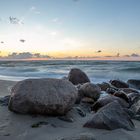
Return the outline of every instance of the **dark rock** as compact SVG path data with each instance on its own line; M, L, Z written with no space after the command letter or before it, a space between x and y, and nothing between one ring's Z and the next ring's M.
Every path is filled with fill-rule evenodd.
M131 86L129 87L135 88L139 90L140 90L140 80L132 79L128 80L127 83Z
M112 102L117 101L118 101L121 106L125 108L129 107L129 104L124 100L120 98L113 95L108 95L106 96L105 96L101 98L96 102L95 102L91 108L91 110L96 112L101 108Z
M76 107L76 109L78 113L81 117L85 117L86 115L86 114L80 107Z
M114 93L114 96L118 97L125 100L128 104L129 103L129 99L127 95L126 96L125 92L121 91L118 91Z
M64 138L56 139L59 140L96 140L94 135L90 133L82 133L76 136L73 136Z
M37 128L41 126L42 125L48 125L48 122L42 121L35 123L30 126L33 128Z
M86 83L91 81L89 79L88 77L82 70L75 68L71 69L71 70L68 75L68 80L72 82L74 85Z
M96 102L91 98L87 97L85 97L81 99L82 104L83 103L87 103L92 104Z
M131 88L122 88L118 90L121 91L122 91L126 93L126 94L133 93L138 93L140 92L135 89Z
M130 108L123 108L125 112L129 115L132 120L136 114L135 115L135 111L134 113Z
M86 97L92 98L94 101L98 100L100 96L101 92L101 91L100 87L92 83L87 83L83 84L78 92L78 93L81 98Z
M129 99L131 105L132 105L138 101L140 100L140 93L131 93L127 95Z
M140 115L140 100L138 101L131 106L130 108L133 112L135 115Z
M118 88L129 88L129 85L123 81L119 80L111 80L110 83L114 86Z
M18 113L27 114L34 114L51 115L55 115L53 116L60 115L64 115L71 109L75 102L77 97L77 91L73 84L70 82L65 80L55 79L45 78L47 79L29 79L18 82L13 88L11 92L11 95L9 104L9 108L10 110Z
M8 106L9 101L10 97L10 95L6 95L8 96L1 97L0 100L0 105L3 106Z
M109 94L112 94L113 95L117 90L113 88L107 88L106 92Z
M109 88L111 87L109 83L104 82L100 84L96 84L101 88L101 91L105 91Z
M10 136L12 134L8 133L6 134L3 135L5 136Z
M134 125L130 118L130 117L123 109L120 104L117 101L115 102L110 103L102 108L96 113L94 114L92 119L86 123L85 122L84 127L93 128L103 129L112 130L116 129L121 128L128 130L134 130Z
M68 116L62 116L58 117L58 119L66 122L70 122L70 123L74 122L74 119L72 117Z

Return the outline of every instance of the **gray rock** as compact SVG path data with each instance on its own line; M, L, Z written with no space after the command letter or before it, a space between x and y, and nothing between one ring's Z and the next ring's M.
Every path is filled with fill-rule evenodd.
M82 84L87 82L91 82L90 81L88 77L82 70L76 68L72 68L74 69L71 69L68 75L68 80L70 81L75 85Z
M114 93L114 96L118 97L125 100L128 104L129 102L129 98L125 92L121 91L118 91Z
M120 104L117 101L115 102L110 103L102 108L96 113L94 114L92 119L86 123L85 122L84 127L93 128L103 129L112 130L116 129L121 128L128 130L134 130L134 125L130 118L130 117L123 109Z
M118 90L121 91L122 91L126 93L126 94L133 93L139 93L139 91L135 89L131 88L122 88Z
M93 134L89 133L82 133L76 136L73 136L65 138L57 139L58 140L95 140L95 136Z
M108 94L112 94L112 95L117 91L119 91L115 89L111 87L112 88L107 88L106 91Z
M131 106L132 105L138 101L140 100L140 93L130 93L127 95L130 101Z
M140 100L137 101L137 102L133 104L130 108L133 112L135 115L140 115Z
M84 103L92 104L96 102L92 99L93 98L85 97L81 99L81 102Z
M79 96L82 98L83 97L87 97L91 98L95 101L99 99L101 92L101 91L100 87L92 83L86 83L82 85L78 92Z
M109 83L104 82L100 84L96 84L101 88L101 91L105 91L109 88L111 87Z
M77 91L73 84L70 82L65 80L57 79L53 79L45 78L43 79L29 79L18 82L12 89L11 91L11 95L9 104L9 108L10 110L18 113L27 114L33 114L52 115L64 115L71 109L75 102L77 97Z
M131 86L129 87L135 88L139 90L140 90L140 80L132 79L128 80L127 83Z
M129 85L123 81L119 80L111 80L110 83L117 88L129 88Z
M113 95L109 95L105 96L101 98L96 102L95 102L91 108L91 110L96 112L101 108L112 102L116 101L124 108L128 108L129 106L129 104L124 100L120 98Z

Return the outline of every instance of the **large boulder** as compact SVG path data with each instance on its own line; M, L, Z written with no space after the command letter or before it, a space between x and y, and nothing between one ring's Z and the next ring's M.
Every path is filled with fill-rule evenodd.
M124 108L128 108L129 106L129 104L123 99L119 97L117 97L113 95L107 95L101 98L97 101L95 102L91 108L91 110L96 112L101 108L112 102L118 101L117 102Z
M111 80L110 83L117 88L129 88L129 85L123 81L119 80Z
M140 80L132 79L128 80L127 83L131 86L129 87L135 88L139 90L140 90Z
M81 98L83 97L87 97L91 98L95 101L99 99L101 92L101 88L98 86L92 83L87 83L83 84L80 88L78 93Z
M12 89L11 91L11 95L9 103L9 109L12 111L19 113L25 114L29 113L34 114L53 115L65 115L71 108L74 104L76 100L77 96L77 91L73 84L70 82L65 80L55 79L51 79L47 78L45 79L29 79L18 82Z
M77 68L72 68L74 69L71 69L68 75L68 80L70 81L75 85L82 84L87 82L91 82L90 81L87 75L81 70Z
M120 128L123 128L127 130L134 130L134 125L130 118L130 116L126 113L118 102L114 102L110 103L102 108L96 113L93 116L93 118L84 124L84 127L93 128L103 129L112 130Z

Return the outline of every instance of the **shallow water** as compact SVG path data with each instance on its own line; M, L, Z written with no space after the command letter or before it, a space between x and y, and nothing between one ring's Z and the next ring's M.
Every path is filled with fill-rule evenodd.
M11 80L15 81L22 80L28 78L48 78L46 77L53 78L62 78L63 76L67 76L70 69L73 68L79 68L86 72L92 82L96 83L104 81L108 81L111 79L116 79L125 80L125 81L131 78L138 79L140 79L140 62L117 61L103 61L83 60L48 60L46 61L0 61L0 79L7 80Z

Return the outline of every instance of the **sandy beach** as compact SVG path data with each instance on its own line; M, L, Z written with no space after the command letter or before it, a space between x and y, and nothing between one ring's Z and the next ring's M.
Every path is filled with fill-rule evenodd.
M82 133L90 133L94 135L96 140L106 140L110 139L115 140L139 140L140 133L140 122L138 121L133 120L135 127L136 127L134 131L127 131L123 129L119 129L111 131L106 130L83 128L83 124L92 117L92 113L87 113L86 117L81 117L78 113L74 112L72 113L74 120L74 122L66 122L61 120L56 117L38 116L22 115L16 114L8 110L8 108L4 106L0 106L0 140L12 140L10 139L17 140L31 140L29 139L38 140L58 140L64 137L74 136L79 134ZM16 82L0 80L0 96L4 96L10 94L10 90L11 88L15 83ZM40 125L40 127L32 127L32 125L42 121L48 123L44 125Z

